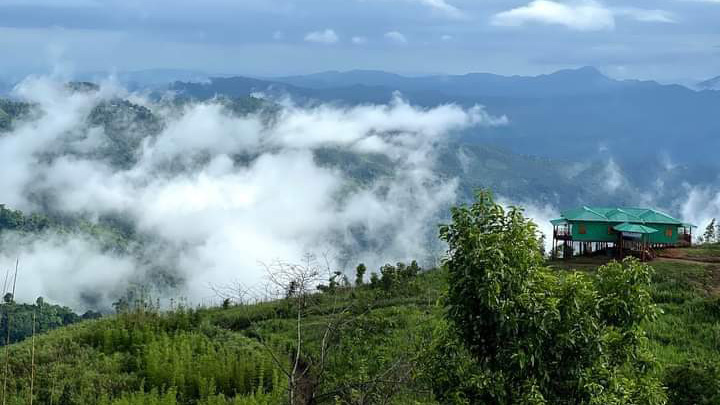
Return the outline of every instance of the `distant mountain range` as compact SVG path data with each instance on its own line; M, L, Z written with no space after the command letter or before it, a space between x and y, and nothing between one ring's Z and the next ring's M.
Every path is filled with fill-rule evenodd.
M718 76L701 82L697 84L698 89L711 90L720 90L720 76Z
M202 82L176 82L163 88L179 94L171 105L181 106L190 99L204 100L217 97L231 114L240 114L267 109L271 114L275 106L247 95L260 92L270 96L290 95L301 103L323 101L339 104L386 103L398 90L415 105L432 106L442 103L455 103L467 106L482 104L494 115L506 115L511 122L506 127L473 129L448 140L437 156L439 173L445 178L458 178L462 200L468 200L477 187L488 187L515 201L531 200L537 203L564 206L587 204L636 205L650 197L658 207L670 207L685 196L687 185L719 185L718 160L720 126L715 113L720 105L720 92L691 90L680 86L668 86L650 82L612 80L591 67L534 77L507 77L491 75L440 76L412 78L380 72L335 72L270 80L242 77L212 78ZM109 163L118 168L132 167L143 138L157 133L165 125L152 110L124 99L97 105L87 118L90 125L103 127L109 139L103 152ZM317 159L325 165L333 166L362 183L367 177L390 173L394 169L381 159L354 156L337 150L317 151ZM32 110L32 104L0 99L0 133L10 130ZM78 91L95 88L89 83L70 83L67 88ZM166 109L168 99L162 98L157 105Z
M470 131L464 135L466 141L494 144L518 153L531 154L582 162L610 156L626 165L638 166L638 170L653 171L662 165L660 161L696 165L705 168L720 168L717 154L720 149L720 120L716 119L720 106L720 91L696 91L680 85L664 85L653 81L617 80L607 77L591 66L536 76L504 76L491 74L441 75L421 77L409 77L378 71L325 72L316 74L265 79L242 77L211 78L203 83L175 82L168 88L186 96L203 99L219 95L242 97L255 92L262 92L270 96L290 95L300 102L311 100L351 104L388 102L395 91L399 91L414 104L429 106L445 103L456 103L464 106L483 105L494 115L506 115L510 122L504 127Z
M606 93L618 89L622 83L604 76L594 67L584 67L579 69L563 70L551 74L528 77L524 76L504 76L486 73L473 73L462 75L440 75L421 77L406 77L380 71L368 71L360 70L345 72L328 72L302 76L276 77L276 81L302 87L317 89L323 89L354 86L358 85L395 88L404 91L420 92L429 91L461 96L535 97Z
M611 158L635 189L652 189L659 179L666 187L675 187L677 194L686 180L696 184L719 184L720 121L716 118L720 107L720 91L698 91L677 85L663 85L652 81L614 80L591 66L536 76L505 76L490 74L444 75L410 77L379 71L326 72L308 75L271 78L254 78L239 76L209 77L201 72L155 70L117 76L125 80L135 80L137 88L156 90L157 96L169 90L185 98L205 100L218 96L245 101L250 94L263 93L270 98L290 95L298 103L331 102L337 104L387 103L397 90L413 104L426 107L450 102L464 106L483 105L494 116L508 116L509 124L501 127L471 129L458 135L457 141L469 155L483 156L475 176L472 169L462 176L472 180L466 190L481 184L491 185L505 194L518 197L531 194L540 187L548 193L542 200L551 201L552 190L563 189L560 194L588 196L591 190L603 190L596 185L606 176ZM7 129L23 110L15 104L0 105L0 129ZM485 160L503 162L499 167L509 168L482 172ZM445 159L450 173L457 173L457 162ZM233 110L244 111L253 103L239 102ZM540 161L526 161L519 156L536 156ZM534 179L525 189L521 179ZM169 83L163 81L174 77L185 78ZM520 172L520 178L508 181ZM563 180L564 170L569 180ZM602 198L597 194L592 201Z
M10 83L0 80L0 95L6 94L9 93L12 89L13 85L10 84Z

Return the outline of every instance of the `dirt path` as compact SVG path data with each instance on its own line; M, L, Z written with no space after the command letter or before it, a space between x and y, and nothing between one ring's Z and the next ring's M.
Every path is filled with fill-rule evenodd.
M698 252L697 249L687 248L671 248L657 251L657 257L659 258L684 260L689 262L698 263L720 264L720 256L711 251L703 252ZM692 255L688 253L696 253Z
M692 264L711 265L716 265L719 263L693 259L685 258L673 257L657 256L655 260L661 261L674 262L688 263ZM652 262L649 263L652 264Z

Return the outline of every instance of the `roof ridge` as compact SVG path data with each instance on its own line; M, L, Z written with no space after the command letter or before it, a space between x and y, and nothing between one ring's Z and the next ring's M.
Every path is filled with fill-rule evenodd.
M644 225L645 221L640 215L633 214L624 210L625 209L619 208L618 209L619 211L624 213L631 217L635 218L642 222Z
M592 209L586 206L583 206L583 209L601 217L606 219L608 218L604 215L600 214Z

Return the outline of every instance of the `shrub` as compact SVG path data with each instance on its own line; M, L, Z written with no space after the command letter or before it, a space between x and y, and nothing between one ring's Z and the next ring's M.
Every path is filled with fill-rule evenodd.
M720 365L712 363L697 361L689 361L682 364L668 368L665 372L664 383L668 390L668 395L669 403L675 405L707 405L720 403Z
M435 393L445 403L477 403L478 399L500 404L610 403L662 404L666 399L658 381L648 375L654 364L645 347L646 339L638 324L654 318L655 310L647 290L653 270L633 259L601 267L595 281L579 272L562 277L546 268L538 246L537 227L516 208L505 209L494 202L491 193L479 192L474 205L452 208L452 223L441 227L440 237L448 243L447 269L449 286L447 305L448 332L438 335L434 348L448 348L448 342L460 342L467 357L429 352L437 360L426 370ZM459 376L470 381L464 384L440 384L457 380Z

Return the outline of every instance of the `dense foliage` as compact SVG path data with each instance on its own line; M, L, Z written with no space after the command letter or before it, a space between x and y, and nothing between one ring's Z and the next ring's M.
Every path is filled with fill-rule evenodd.
M39 297L34 305L15 303L12 299L12 293L7 293L4 303L0 304L0 313L2 317L0 321L0 345L5 345L8 340L12 343L21 341L29 337L34 333L43 333L59 327L66 326L87 319L97 318L101 315L91 310L80 316L67 307L45 303L42 297ZM35 324L33 331L33 319Z
M48 228L51 224L50 219L46 216L39 214L35 214L25 215L20 211L7 208L2 204L0 204L0 231L5 230L9 230L29 232L39 232Z
M19 237L31 235L36 236L48 233L59 235L71 235L88 238L101 245L104 249L122 252L127 252L134 241L134 230L128 227L124 220L109 216L103 217L98 221L91 222L81 217L56 215L52 216L40 213L34 213L28 214L18 210L7 208L4 204L0 204L0 235L10 232ZM7 241L0 239L0 246Z
M114 319L84 322L55 334L38 337L34 344L36 352L35 398L38 403L77 404L127 404L168 403L229 404L277 403L277 397L283 393L282 384L269 356L256 342L202 322L196 312L180 310L164 315L140 311L124 314ZM23 403L28 396L31 342L27 341L10 351L10 364L11 378L7 393L10 403Z
M452 224L441 226L441 236L449 245L447 264L449 274L448 311L449 328L439 336L430 364L433 389L442 403L555 404L564 403L611 404L663 404L665 396L658 380L649 374L654 363L646 348L646 338L639 324L656 316L648 289L652 269L633 260L614 262L600 268L594 280L579 273L559 275L546 268L539 249L536 226L516 208L505 209L495 202L489 193L479 192L475 204L452 209ZM452 349L457 346L464 348L453 356Z
M9 100L0 98L0 133L7 131L12 129L14 121L24 118L30 113L31 107L28 103Z
M442 287L442 272L410 275L423 297L391 292L368 286L354 288L344 283L325 293L314 293L307 300L300 325L297 316L297 301L292 298L255 304L227 305L223 308L190 310L181 307L161 314L152 304L123 307L118 315L84 322L37 336L35 342L36 371L34 397L37 403L72 404L284 404L288 399L288 376L296 351L298 326L302 333L302 366L308 369L301 382L311 393L312 402L295 403L339 404L395 403L430 404L434 401L414 377L419 349L428 335L427 323L436 317L427 317L436 310L434 305ZM29 392L31 340L10 346L10 381L7 392L9 403L27 403Z

